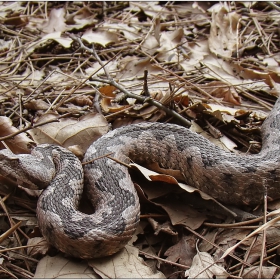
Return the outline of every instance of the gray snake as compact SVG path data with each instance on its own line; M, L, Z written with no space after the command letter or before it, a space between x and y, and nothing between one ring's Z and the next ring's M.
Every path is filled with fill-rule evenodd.
M162 167L181 171L187 183L209 194L222 203L237 205L255 205L261 203L266 191L269 198L275 199L280 197L280 158L279 154L280 140L280 98L261 127L263 146L259 154L242 156L227 152L217 147L206 139L190 130L174 124L150 123L143 123L131 125L113 130L96 141L88 149L84 158L84 162L92 161L84 166L85 179L85 188L95 209L93 214L84 214L77 210L83 187L83 170L80 161L69 151L61 147L47 144L39 145L33 150L31 155L15 155L7 150L0 151L0 174L10 175L31 185L49 186L40 196L37 205L38 224L43 235L48 241L60 250L72 256L83 258L92 258L105 256L113 254L123 248L131 238L138 224L140 209L138 197L126 167L109 158L101 156L111 153L112 157L129 164L130 160L140 163L149 163L156 162Z

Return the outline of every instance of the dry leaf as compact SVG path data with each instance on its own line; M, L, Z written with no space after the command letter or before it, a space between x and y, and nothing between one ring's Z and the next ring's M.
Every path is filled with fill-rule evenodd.
M235 89L235 88L224 83L219 81L214 81L209 83L208 83L204 86L208 86L207 87L203 89L210 94L215 97L221 98L225 101L232 103L236 105L240 105L241 103L241 99Z
M184 201L180 200L176 200L175 198L171 200L170 197L166 197L162 198L159 198L155 204L162 207L167 213L172 223L172 225L183 225L190 228L194 230L199 228L207 218L206 215L195 210L191 206L187 205Z
M110 32L114 32L114 33L118 31L122 33L127 40L132 41L138 39L139 39L141 33L138 31L142 30L138 27L136 26L129 26L128 24L121 22L114 23L104 22L100 28L102 30L106 30Z
M194 256L191 268L185 272L185 277L192 278L205 278L209 279L218 278L227 278L229 275L224 268L216 264L215 264L214 260L211 256L211 255L205 252L200 252Z
M259 277L259 266L251 266L253 267L245 268L242 275L243 280L244 279L258 279ZM260 276L261 279L273 279L275 278L275 274L277 270L277 267L272 266L268 267L263 266L262 269Z
M54 257L47 256L40 260L37 266L36 272L35 273L34 278L47 278L51 279L58 278L77 278L75 279L82 278L82 279L89 278L98 278L96 275L88 265L86 261L78 261L80 262L70 260L66 258L62 257L62 253Z
M95 272L103 278L131 278L129 279L138 278L164 278L164 275L158 271L155 273L146 265L142 258L138 257L138 249L131 246L127 245L119 252L112 256L104 258L90 260L88 263L93 268Z
M52 11L50 13L49 18L46 24L43 25L42 30L46 33L58 32L59 31L64 32L66 29L65 19L64 18L65 14L65 10L64 8L61 8L57 9L52 9Z
M78 120L73 118L66 118L62 119L58 122L50 123L36 128L31 130L30 133L37 144L46 143L55 144L60 145L66 148L70 146L79 145L81 149L85 152L91 143L92 143L100 137L108 132L109 128L106 119L100 114L88 114ZM37 123L43 122L52 119L56 119L56 115L52 113L44 115L37 120Z
M185 236L183 235L179 241L178 243L173 246L172 246L163 254L167 257L168 255L167 260L177 263L175 262L179 261L179 263L187 266L191 266L194 257L196 253L195 244L197 239L193 236Z
M154 75L159 74L163 71L158 67L152 64L150 58L140 59L138 57L134 56L127 56L121 61L120 62L121 68L122 70L117 74L117 78L120 79L136 79L143 78L144 74L144 71L147 70L150 76L152 74Z
M44 36L39 40L33 43L32 43L25 49L28 55L29 55L34 52L35 49L41 47L42 47L45 45L49 45L52 40L55 40L65 48L69 48L71 45L72 41L73 40L68 37L67 38L61 37L61 33L60 31L56 32L58 31L47 34L47 35Z
M212 19L210 32L209 43L209 48L211 52L218 56L221 56L225 58L231 58L232 54L236 49L239 38L238 37L238 23L240 15L235 12L229 12L229 8L227 3L219 3L212 6L209 10L212 14Z
M25 153L29 153L30 151L30 146L33 142L31 139L26 136L26 133L20 133L12 138L5 140L4 141L9 148L12 152L18 154ZM19 130L12 125L12 121L8 117L0 116L0 137L2 137L10 135L17 132Z
M86 40L89 43L97 43L103 46L104 47L106 47L107 44L115 42L118 42L118 36L114 33L106 31L92 31L92 29L87 29L89 30L86 30L82 37L82 39Z
M160 46L157 50L158 53L157 58L161 61L173 62L177 62L178 60L178 56L177 45L180 44L184 34L184 32L182 28L178 28L174 31L169 31L161 32L160 42Z
M28 247L29 246L33 245L35 247L31 247L27 248L27 252L28 256L30 256L34 258L38 257L45 256L50 246L44 237L34 237L34 238L30 238L27 243Z

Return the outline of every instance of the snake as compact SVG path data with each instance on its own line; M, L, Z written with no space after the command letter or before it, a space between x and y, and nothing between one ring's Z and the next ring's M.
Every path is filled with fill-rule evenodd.
M140 217L140 206L139 199L127 167L123 163L128 164L132 161L142 164L151 163L157 163L161 168L179 170L183 176L186 183L210 195L221 203L238 206L247 205L252 206L262 203L265 197L269 200L280 198L280 100L279 98L261 127L262 141L262 148L259 154L246 154L242 155L226 151L215 145L205 138L187 128L170 123L146 122L124 126L110 131L89 146L83 159L84 167L79 159L70 151L62 147L51 144L41 144L34 148L30 154L15 155L10 150L4 149L0 151L0 171L2 175L16 178L19 183L26 184L31 188L39 187L44 189L39 197L37 204L37 215L39 228L47 241L61 251L71 256L86 259L104 257L114 254L122 249L131 239L138 225ZM88 214L80 212L79 205L84 188L94 208L94 212Z

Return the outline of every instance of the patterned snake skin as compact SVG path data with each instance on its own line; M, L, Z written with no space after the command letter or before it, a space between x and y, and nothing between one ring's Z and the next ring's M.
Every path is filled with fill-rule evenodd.
M0 151L0 174L16 177L20 181L24 181L32 187L39 185L43 187L49 186L39 197L37 208L38 223L44 237L52 244L62 251L76 257L85 258L92 258L110 255L123 248L131 238L138 224L140 208L138 197L126 167L106 157L100 157L111 152L110 156L129 164L130 159L139 163L156 162L162 167L180 170L185 178L186 183L196 187L223 203L238 205L255 205L262 202L266 191L269 198L275 199L280 197L280 158L279 154L280 146L280 98L262 126L263 148L259 154L241 156L226 152L217 147L201 136L182 127L172 124L150 123L144 123L123 127L110 132L92 144L88 149L84 158L84 162L92 161L84 166L85 176L85 187L96 211L90 215L82 213L77 210L82 191L83 179L83 170L80 162L72 153L61 147L46 144L40 145L33 150L31 155L15 155L7 150Z

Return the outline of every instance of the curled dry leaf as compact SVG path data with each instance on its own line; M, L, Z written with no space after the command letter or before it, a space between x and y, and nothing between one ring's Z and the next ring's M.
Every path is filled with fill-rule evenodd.
M19 154L24 153L29 153L29 147L33 142L31 139L26 136L26 133L21 133L11 138L3 141L5 142L5 143L13 153ZM0 137L2 137L10 135L14 133L18 132L18 129L13 126L11 121L8 117L0 116Z
M75 145L79 145L81 149L85 152L91 143L98 139L100 137L108 132L109 128L108 124L105 118L100 114L88 114L78 120L73 118L66 118L62 119L58 122L50 123L36 128L31 130L30 133L33 138L37 144L46 143L55 144L60 145L66 148ZM49 113L44 115L38 119L36 123L38 123L57 118L57 115L53 113Z
M113 92L117 89L113 86L107 85L109 86L104 86L99 88L100 93L102 94L102 98L100 102L100 105L102 109L105 113L113 113L118 112L126 108L128 108L131 106L129 105L120 105L115 102L111 102L117 98L116 94Z

